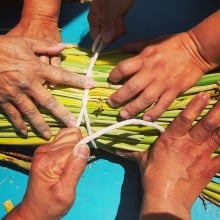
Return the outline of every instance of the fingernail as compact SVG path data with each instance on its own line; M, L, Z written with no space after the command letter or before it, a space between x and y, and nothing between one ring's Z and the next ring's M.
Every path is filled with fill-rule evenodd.
M146 121L152 121L152 118L150 116L146 115L144 115L143 120Z
M96 82L92 79L89 77L86 79L85 87L88 88L92 88L96 86Z
M204 99L209 100L209 94L204 92L200 92L199 95Z
M57 43L56 46L64 48L66 47L66 44L64 43Z
M107 104L112 107L115 108L113 107L117 107L117 106L110 98L107 100Z
M68 127L75 127L76 123L76 120L73 114L72 113L70 113L66 115L62 118L62 120Z
M24 136L27 137L28 135L27 130L25 129L23 129L21 130L18 131Z
M120 112L120 116L125 119L131 118L130 117L129 111L128 113L126 110L121 110Z
M88 159L90 152L89 147L86 145L76 145L73 150L74 155L80 158L84 159Z
M102 39L104 43L108 43L112 41L113 39L113 32L109 31L110 32L103 32L102 37Z
M46 139L50 139L51 135L51 132L47 131L44 131L43 133L43 137Z
M112 107L113 107L113 104L111 99L109 99L111 98L107 99L107 104Z
M68 127L75 127L76 125L76 120L70 120L68 123Z

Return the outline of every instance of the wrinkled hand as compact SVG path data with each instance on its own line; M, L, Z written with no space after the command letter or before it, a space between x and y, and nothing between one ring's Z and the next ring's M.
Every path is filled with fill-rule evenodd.
M108 104L113 107L123 106L120 112L120 116L125 119L131 118L146 108L149 107L143 116L144 120L154 120L160 116L165 111L178 95L191 87L201 78L203 74L209 70L213 69L217 66L207 61L200 55L197 47L189 34L185 32L171 36L162 37L148 42L137 42L133 44L127 45L126 49L130 52L140 52L138 55L120 62L111 72L109 78L114 83L118 82L129 77L129 78L123 86L110 96L108 100Z
M34 39L45 40L52 43L59 43L61 42L61 38L60 33L57 22L56 20L48 19L47 20L45 17L40 19L38 18L29 19L25 18L21 19L21 21L13 28L7 33L7 35L12 36L17 36L30 38ZM60 55L58 54L51 55L45 54L40 54L39 56L40 60L46 63L50 64L54 66L60 66L60 60L61 62Z
M97 36L101 33L102 37L102 41L105 43L108 43L114 40L119 37L125 33L126 29L124 21L124 18L129 9L132 5L134 1L135 0L125 0L121 1L115 0L108 1L110 0L93 0L89 11L88 20L90 25L90 29L91 35L93 40L95 40Z
M59 219L65 215L71 207L75 199L75 192L78 181L85 168L89 154L89 149L87 145L81 145L74 147L82 137L79 129L75 127L76 128L65 128L60 131L53 142L39 147L35 151L32 163L29 180L26 192L22 202L10 213L7 219L13 219L13 216L20 215L21 219L27 219L31 220L40 219L55 220Z
M0 106L8 116L15 128L23 134L27 136L27 128L22 117L23 114L44 138L49 138L51 135L50 129L38 110L35 104L36 103L46 108L55 116L63 122L64 122L67 127L71 127L75 126L75 119L71 112L70 112L60 103L53 97L43 85L47 81L53 83L59 83L81 88L90 88L94 86L94 81L87 77L73 73L69 71L43 63L34 54L42 54L55 55L61 52L66 47L62 44L52 44L45 41L33 40L26 38L4 36L0 36L1 43L0 54L1 63L0 64Z
M220 171L220 156L213 157L212 153L220 146L220 128L218 127L220 123L220 100L216 105L202 120L192 127L193 121L197 118L208 103L209 97L206 93L201 93L194 98L190 103L172 123L162 135L158 139L149 153L133 153L133 154L139 162L143 175L143 185L145 193L142 216L151 213L168 213L173 214L184 219L190 219L190 214L192 206L195 200L206 185L215 174Z

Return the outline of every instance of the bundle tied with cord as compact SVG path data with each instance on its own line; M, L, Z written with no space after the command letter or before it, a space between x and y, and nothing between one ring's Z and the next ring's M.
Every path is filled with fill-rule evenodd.
M106 104L107 98L121 86L109 83L108 78L109 72L121 61L133 55L125 53L118 49L108 50L104 50L100 53L102 47L100 44L94 54L89 50L73 46L64 50L62 54L62 67L71 71L91 76L96 82L96 87L89 90L84 90L58 85L54 88L49 88L51 94L55 97L69 110L74 114L77 119L77 126L80 127L84 137L80 143L87 143L94 148L100 148L107 151L113 152L116 148L134 151L144 151L152 145L161 133L186 106L195 95L202 91L208 92L211 97L210 103L203 111L197 120L204 116L215 104L219 95L219 84L220 74L218 71L204 75L196 85L175 99L171 105L154 123L143 121L142 116L144 111L139 113L136 117L130 120L122 121L118 116L119 108L112 108ZM22 150L27 151L47 142L48 141L38 136L27 121L28 133L28 138L24 138L17 136L11 124L7 119L3 112L0 112L0 125L1 129L0 138L0 161L7 162L26 169L30 169L31 156L24 154ZM208 199L217 205L220 205L220 184L216 182L211 181L202 192L202 196ZM56 135L60 128L65 127L65 125L52 116L49 111L43 108L39 107L40 112L51 129L53 137ZM218 148L214 154L219 154L220 150ZM216 174L216 178L219 179L219 174Z

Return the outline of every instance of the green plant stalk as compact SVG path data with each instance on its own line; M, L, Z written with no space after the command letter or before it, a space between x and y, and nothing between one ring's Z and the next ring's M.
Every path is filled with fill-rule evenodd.
M213 192L219 194L220 197L220 184L213 181L210 181L205 188L205 189Z
M203 194L213 199L218 202L220 202L220 194L218 193L216 193L212 191L205 189L202 191Z

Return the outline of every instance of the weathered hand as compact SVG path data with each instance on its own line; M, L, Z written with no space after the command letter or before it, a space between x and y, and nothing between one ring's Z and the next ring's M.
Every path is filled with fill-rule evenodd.
M216 105L200 122L192 126L193 121L197 118L208 103L209 96L205 93L201 93L194 98L190 103L172 123L156 142L148 154L144 153L132 153L138 161L142 171L143 177L144 199L142 217L146 216L150 213L168 213L184 219L190 219L190 214L193 203L202 190L214 175L220 171L220 156L214 156L213 153L220 145L220 128L218 127L220 123L220 100Z
M50 129L38 110L35 104L36 103L46 108L55 116L69 127L75 126L75 119L71 112L70 112L60 103L53 97L43 85L45 81L53 83L59 83L81 88L90 88L94 86L94 81L88 77L55 67L42 62L37 58L36 54L47 54L52 56L58 54L64 49L65 45L61 44L52 44L45 41L35 40L25 38L5 36L0 36L1 43L0 54L1 63L0 64L0 105L7 115L16 129L25 135L27 135L27 129L24 121L21 116L24 115L42 136L48 139L51 136Z
M102 40L104 43L108 43L114 40L119 37L125 33L126 29L124 21L124 18L129 9L132 5L134 1L135 0L125 0L121 1L115 0L108 1L110 0L93 0L90 8L88 18L90 26L90 30L93 40L95 40L99 33L100 34L102 35Z
M13 28L7 33L7 35L12 36L17 36L30 38L34 39L45 40L52 43L59 43L61 42L61 38L60 33L57 22L56 20L46 19L45 17L41 19L37 18L33 19L27 19L27 18L22 20ZM50 54L40 54L39 56L40 60L46 63L50 64L54 66L60 66L60 54L48 55Z
M157 219L166 219L164 214L169 214L178 218L166 218L169 219L190 219L191 208L195 200L214 175L220 171L220 156L214 156L213 152L220 147L220 128L218 127L220 123L220 101L211 109L207 115L192 127L193 122L200 114L208 103L209 99L208 94L202 93L194 98L190 103L171 124L161 136L157 140L148 152L142 152L116 151L120 155L135 160L138 162L141 169L144 193L143 209L141 215L143 219Z
M120 116L125 119L130 118L150 106L142 117L146 120L154 120L160 116L169 106L178 95L193 86L201 77L204 73L216 67L216 64L208 62L201 56L195 43L192 39L189 34L185 32L171 36L162 37L148 42L137 42L133 44L127 45L126 49L131 52L140 52L138 55L120 62L112 71L109 78L113 82L118 82L123 79L130 77L129 78L122 87L112 94L108 100L108 104L113 107L123 106L120 112Z
M89 154L89 148L85 145L81 145L74 147L79 141L81 138L81 134L79 128L65 128L58 133L54 141L48 144L38 147L35 152L34 155L27 188L25 195L22 201L5 219L26 219L33 220L40 219L55 220L59 219L65 215L71 207L75 199L75 192L78 181L85 168ZM14 217L20 216L20 218L16 218Z

